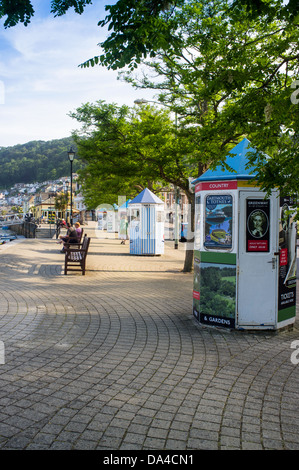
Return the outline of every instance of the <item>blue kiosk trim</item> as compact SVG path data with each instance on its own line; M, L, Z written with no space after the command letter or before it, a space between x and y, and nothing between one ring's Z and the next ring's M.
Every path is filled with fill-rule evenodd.
M254 168L248 166L248 157L247 157L249 153L257 153L257 150L252 147L250 141L245 138L232 149L229 152L224 162L230 167L231 171L227 168L220 164L213 170L209 169L202 175L191 183L195 185L198 183L208 181L231 180L245 180L254 179L256 175L254 172Z

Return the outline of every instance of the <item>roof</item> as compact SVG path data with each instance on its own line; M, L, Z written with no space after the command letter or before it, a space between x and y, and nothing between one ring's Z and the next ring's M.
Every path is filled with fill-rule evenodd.
M204 173L198 178L192 182L193 184L199 182L205 181L220 180L253 179L256 175L254 166L248 167L248 159L247 155L253 152L255 153L258 151L252 147L250 141L245 138L240 142L232 149L229 152L225 159L225 162L233 171L223 167L220 163L214 170L210 169Z
M148 189L146 187L143 191L132 200L128 203L131 204L139 203L144 204L164 204L162 200L160 199Z

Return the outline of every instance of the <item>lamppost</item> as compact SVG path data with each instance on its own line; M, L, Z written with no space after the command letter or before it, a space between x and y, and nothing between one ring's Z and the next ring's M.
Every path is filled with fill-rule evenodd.
M174 188L175 200L175 214L174 235L174 248L178 250L179 229L179 222L178 218L179 214L178 215L179 197L179 189L176 185ZM149 103L153 103L168 107L167 105L163 103L150 100L147 100L143 98L134 100L134 104L140 105ZM175 111L175 126L177 130L177 114Z
M73 192L72 183L72 174L73 174L72 170L72 166L75 155L75 153L71 147L69 151L68 152L68 156L70 163L71 180L70 181L70 193L71 199L70 206L71 204L70 213L70 222L72 226L73 224L73 214L72 197L72 190Z
M69 194L68 196L69 188L69 181L66 180L65 183L65 222L69 222L68 212L68 208Z

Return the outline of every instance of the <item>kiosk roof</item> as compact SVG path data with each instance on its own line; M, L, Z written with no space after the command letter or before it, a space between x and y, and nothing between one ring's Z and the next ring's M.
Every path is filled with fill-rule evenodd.
M233 170L231 171L220 164L213 170L209 169L198 178L192 182L194 184L198 182L220 180L253 179L256 175L254 171L254 167L248 167L248 159L247 155L253 152L255 153L258 151L252 147L250 141L245 138L232 149L229 152L225 159L225 163Z
M132 200L128 203L130 204L134 204L138 203L143 204L164 204L162 200L160 199L148 189L146 187L143 191Z

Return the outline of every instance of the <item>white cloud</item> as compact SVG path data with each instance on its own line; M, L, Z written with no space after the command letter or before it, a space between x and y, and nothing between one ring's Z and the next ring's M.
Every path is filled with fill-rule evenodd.
M133 105L134 99L143 96L149 99L152 94L134 90L131 86L117 79L117 72L111 71L99 66L83 69L77 66L82 62L101 53L98 43L104 40L106 32L97 26L97 21L103 17L103 7L95 4L81 16L71 13L59 18L48 16L43 18L36 16L27 28L21 25L5 30L0 30L1 53L0 64L0 80L3 99L0 103L0 146L8 146L35 140L49 140L68 136L77 125L67 114L86 102L101 100L123 104Z

